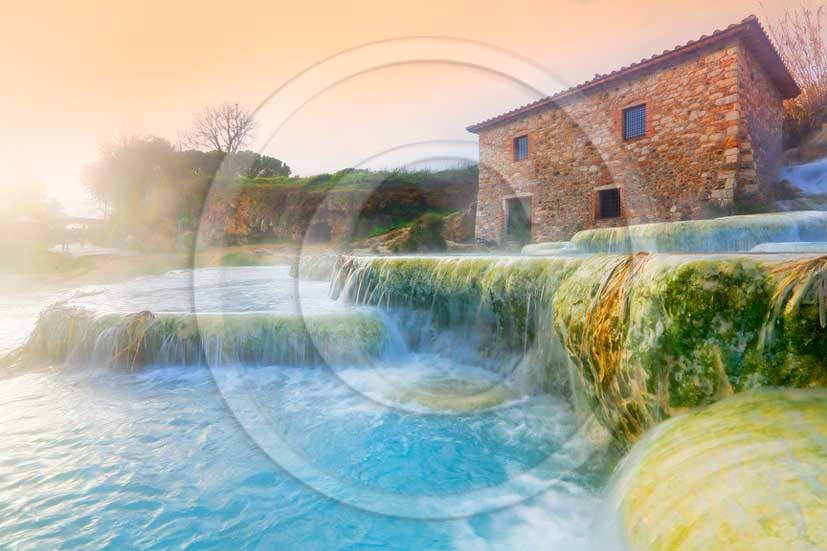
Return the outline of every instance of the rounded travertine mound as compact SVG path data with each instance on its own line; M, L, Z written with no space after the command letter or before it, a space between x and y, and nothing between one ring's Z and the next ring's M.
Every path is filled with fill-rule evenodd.
M632 551L707 551L711 550L744 551L811 551L827 549L827 390L755 390L663 423L644 437L624 461L613 487L613 505L617 508L628 545Z

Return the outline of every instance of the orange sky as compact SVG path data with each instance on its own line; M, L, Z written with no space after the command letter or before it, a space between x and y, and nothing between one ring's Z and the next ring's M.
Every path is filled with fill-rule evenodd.
M279 86L307 66L347 48L377 40L417 35L434 35L479 40L532 58L557 74L556 88L567 87L735 22L750 14L776 16L786 3L782 0L765 0L763 9L756 0L628 1L591 0L499 2L480 1L358 2L186 2L157 1L105 3L76 1L6 5L0 23L0 63L4 77L0 92L0 186L12 186L36 177L74 213L85 213L91 205L82 188L81 171L97 157L97 143L127 125L173 139L203 105L231 99L256 107ZM285 160L299 174L336 170L397 145L424 140L474 140L463 127L536 98L536 94L501 76L477 68L433 62L389 67L358 75L320 94L290 120L268 146L266 152ZM276 122L263 119L260 132L269 134ZM378 164L394 164L392 156Z

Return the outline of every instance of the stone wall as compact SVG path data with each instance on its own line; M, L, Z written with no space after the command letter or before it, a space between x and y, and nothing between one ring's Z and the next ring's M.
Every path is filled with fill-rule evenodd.
M554 105L480 131L480 174L476 237L501 242L505 241L505 198L531 196L532 237L536 241L569 239L574 232L589 228L709 217L733 201L739 178L752 178L743 189L755 192L758 180L766 177L775 146L775 110L781 108L781 100L759 68L752 68L738 37L677 58L657 67L559 101ZM622 110L645 103L647 107L647 135L624 142L622 135ZM610 219L597 218L597 191L604 187L618 187L621 191L621 217ZM528 134L529 158L513 160L513 139ZM739 93L739 78L746 83L745 72L758 83L744 98ZM749 172L753 144L760 144L761 154L755 161L756 173Z
M783 152L782 129L784 116L783 99L775 86L771 82L755 57L745 46L739 44L738 69L739 93L739 111L742 115L739 136L739 156L737 170L738 194L753 194L767 198L772 198L772 184L777 181Z

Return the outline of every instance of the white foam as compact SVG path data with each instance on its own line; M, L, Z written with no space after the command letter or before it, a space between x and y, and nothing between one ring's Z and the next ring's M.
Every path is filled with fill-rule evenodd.
M778 178L782 181L786 180L802 191L803 194L809 196L827 194L827 159L822 159L809 163L795 166L783 167Z

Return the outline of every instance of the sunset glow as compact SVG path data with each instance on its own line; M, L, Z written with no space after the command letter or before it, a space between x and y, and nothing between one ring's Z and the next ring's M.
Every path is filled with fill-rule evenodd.
M774 15L786 4L781 0L763 2L763 7L753 0L681 2L575 0L523 3L519 9L499 10L497 2L433 2L401 7L382 2L362 2L354 4L245 2L214 6L198 2L121 3L103 11L96 2L42 4L18 3L8 6L0 24L0 63L7 77L0 91L0 175L17 175L31 175L42 181L47 190L77 215L97 211L83 188L82 170L97 157L99 143L127 127L163 136L174 142L201 106L229 99L256 106L303 69L345 49L374 41L411 36L441 36L476 40L529 57L559 76L561 89L667 49L755 13ZM305 175L348 167L381 150L422 139L475 139L463 130L468 125L538 97L482 70L429 64L386 69L354 78L313 100L267 149ZM331 128L345 129L341 139L331 139Z

